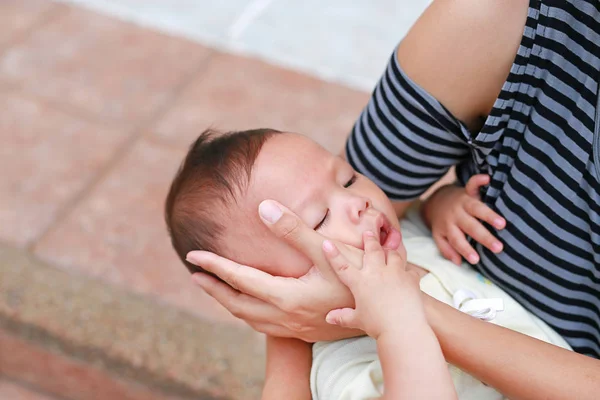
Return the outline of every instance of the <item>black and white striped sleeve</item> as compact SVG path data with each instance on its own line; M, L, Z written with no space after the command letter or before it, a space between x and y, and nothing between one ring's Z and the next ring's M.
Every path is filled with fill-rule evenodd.
M468 139L470 135L466 127L449 112L441 103L411 80L401 69L394 52L386 70L372 93L372 97L355 124L346 145L346 156L353 168L373 181L393 200L410 200L418 197L445 174L450 167L468 159L469 155Z

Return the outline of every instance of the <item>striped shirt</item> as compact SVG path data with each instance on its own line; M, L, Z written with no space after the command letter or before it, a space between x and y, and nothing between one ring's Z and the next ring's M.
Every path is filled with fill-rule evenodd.
M374 181L394 200L409 200L417 197L456 164L459 181L463 184L475 173L488 173L492 182L482 193L483 201L507 220L507 228L497 231L487 226L504 244L504 252L494 254L479 244L475 245L481 259L476 268L562 335L576 351L598 358L600 354L600 110L598 91L600 72L600 2L594 0L546 1L531 0L521 44L507 79L481 131L473 134L433 97L412 81L401 69L394 53L368 104L355 125L346 146L347 157L354 168Z

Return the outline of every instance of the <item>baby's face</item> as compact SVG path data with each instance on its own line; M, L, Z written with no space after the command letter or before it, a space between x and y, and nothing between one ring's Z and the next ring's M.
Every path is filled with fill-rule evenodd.
M382 191L370 180L355 172L351 166L339 157L333 155L306 137L295 134L274 135L264 145L253 167L251 180L246 195L238 200L237 207L231 207L223 222L226 227L223 237L227 239L221 244L223 255L240 263L256 267L273 275L299 277L307 273L312 264L308 258L272 234L259 219L258 206L264 199L273 199L286 206L297 215L309 226L324 236L359 248L363 248L362 233L369 230L380 236L380 240L390 247L400 246L399 235L387 235L391 226L399 230L399 225L390 201Z

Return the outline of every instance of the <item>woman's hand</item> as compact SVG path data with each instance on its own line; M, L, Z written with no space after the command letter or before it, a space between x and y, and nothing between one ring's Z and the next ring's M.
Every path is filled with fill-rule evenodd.
M298 278L277 277L248 266L242 265L208 252L196 251L188 253L188 261L220 277L226 284L207 274L194 274L193 280L235 316L244 320L256 330L271 336L298 338L308 342L331 340L360 335L360 331L335 326L326 323L325 315L328 310L354 305L351 293L337 278L322 250L323 237L308 227L293 213L274 201L266 200L259 207L259 213L264 223L278 236L309 257L314 266L305 276ZM362 260L363 251L336 241L337 246L345 257L351 260Z
M417 274L406 270L406 249L402 246L397 250L384 250L375 236L373 232L365 232L363 236L365 252L362 260L350 261L340 252L335 244L328 240L323 242L323 249L333 269L338 275L342 283L348 286L354 297L356 305L355 309L347 308L333 310L327 314L326 318L328 322L342 327L359 329L376 339L386 332L398 332L404 329L407 324L414 325L427 326L426 319L419 286L419 278Z

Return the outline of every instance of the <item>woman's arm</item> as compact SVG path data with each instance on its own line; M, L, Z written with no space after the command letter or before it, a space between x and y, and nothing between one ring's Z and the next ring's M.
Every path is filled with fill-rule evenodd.
M407 75L418 85L438 100L457 118L462 121L474 132L479 130L483 120L489 113L508 75L520 44L527 16L529 1L525 0L504 1L484 0L439 0L433 2L429 8L422 14L399 45L397 53L398 61Z
M580 354L575 353L502 327L476 319L430 297L425 295L425 305L428 321L437 336L447 361L466 371L483 382L493 387L511 399L545 399L597 399L600 392L600 361Z
M600 390L600 361L565 350L490 323L479 321L427 296L424 300L427 320L438 339L447 360L513 399L555 399L574 398L579 399L596 398ZM275 331L286 335L320 337L326 332L330 340L350 336L349 330L336 327L337 333L327 331L324 317L318 310L335 308L340 306L327 307L324 303L314 309L307 306L306 299L335 291L336 287L332 282L321 279L314 281L274 277L250 267L240 265L205 252L199 252L194 255L190 254L190 260L239 288L239 292L207 275L202 277L205 290L228 308L237 311L233 314L249 320L261 316L256 326L265 331ZM310 257L323 273L332 270L320 247L324 238L307 226L296 216L286 210L278 222L268 225L274 233ZM315 279L323 275L314 273ZM280 328L281 324L292 328Z
M311 400L310 379L310 375L312 360L312 349L310 344L297 339L280 338L267 336L267 355L266 376L262 396L262 400L278 400L282 399L299 400Z

